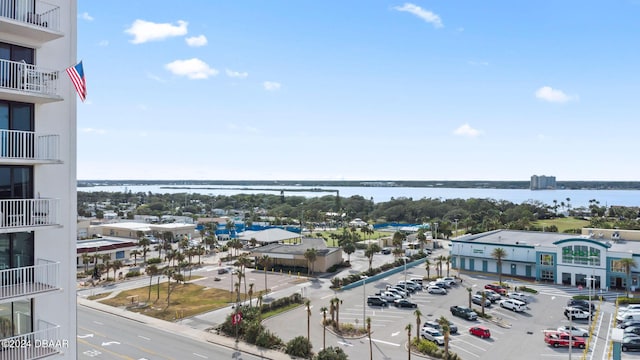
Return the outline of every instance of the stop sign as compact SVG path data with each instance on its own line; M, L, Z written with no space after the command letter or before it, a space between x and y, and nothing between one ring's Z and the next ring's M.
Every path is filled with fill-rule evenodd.
M240 323L242 320L242 314L243 313L239 312L232 315L232 325L236 325Z

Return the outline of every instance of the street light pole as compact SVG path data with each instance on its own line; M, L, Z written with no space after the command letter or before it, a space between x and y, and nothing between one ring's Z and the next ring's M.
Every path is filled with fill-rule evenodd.
M366 322L366 281L368 277L367 275L363 276L363 327L365 326Z

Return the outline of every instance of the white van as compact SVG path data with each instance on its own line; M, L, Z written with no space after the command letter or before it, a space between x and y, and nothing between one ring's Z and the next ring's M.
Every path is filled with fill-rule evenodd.
M640 322L640 312L633 312L629 311L618 315L616 318L617 322L620 323L632 320L639 320Z
M527 303L529 302L528 299L527 295L523 294L525 293L512 292L507 294L507 297L513 299L521 301Z
M522 312L526 310L527 308L527 304L522 301L514 299L505 299L500 301L500 307L504 308L509 309L516 312Z

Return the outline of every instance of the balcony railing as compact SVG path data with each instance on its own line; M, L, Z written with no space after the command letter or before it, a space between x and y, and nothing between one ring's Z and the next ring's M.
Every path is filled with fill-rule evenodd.
M37 324L37 330L32 332L16 336L0 339L0 360L27 360L40 359L60 353L64 348L69 346L69 339L60 339L60 326L41 320Z
M58 290L60 289L59 278L59 269L60 263L39 259L37 265L0 270L0 302L13 301L14 298L29 296Z
M8 199L0 200L0 233L5 233L47 226L55 226L59 225L58 217L59 211L59 199L37 198L39 199Z
M36 134L35 132L11 130L0 130L0 159L32 160L37 161L60 161L59 150L59 135L54 135Z
M39 95L50 96L57 96L57 87L59 71L44 68L26 63L1 59L0 62L0 88L2 88Z
M0 0L0 17L9 19L36 27L56 31L60 31L60 9L58 6L41 1L25 0Z

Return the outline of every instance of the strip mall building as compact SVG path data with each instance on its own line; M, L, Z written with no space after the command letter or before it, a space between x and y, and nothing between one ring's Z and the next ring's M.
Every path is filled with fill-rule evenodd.
M594 279L594 289L626 289L628 280L625 268L620 260L624 258L632 258L637 265L631 269L630 288L633 292L638 287L640 275L640 231L592 229L583 229L582 235L541 232L499 230L461 237L451 241L451 263L455 269L460 264L462 272L469 271L498 274L497 260L491 255L496 248L502 248L506 255L502 260L502 276L511 276L574 286L587 286L588 279Z

